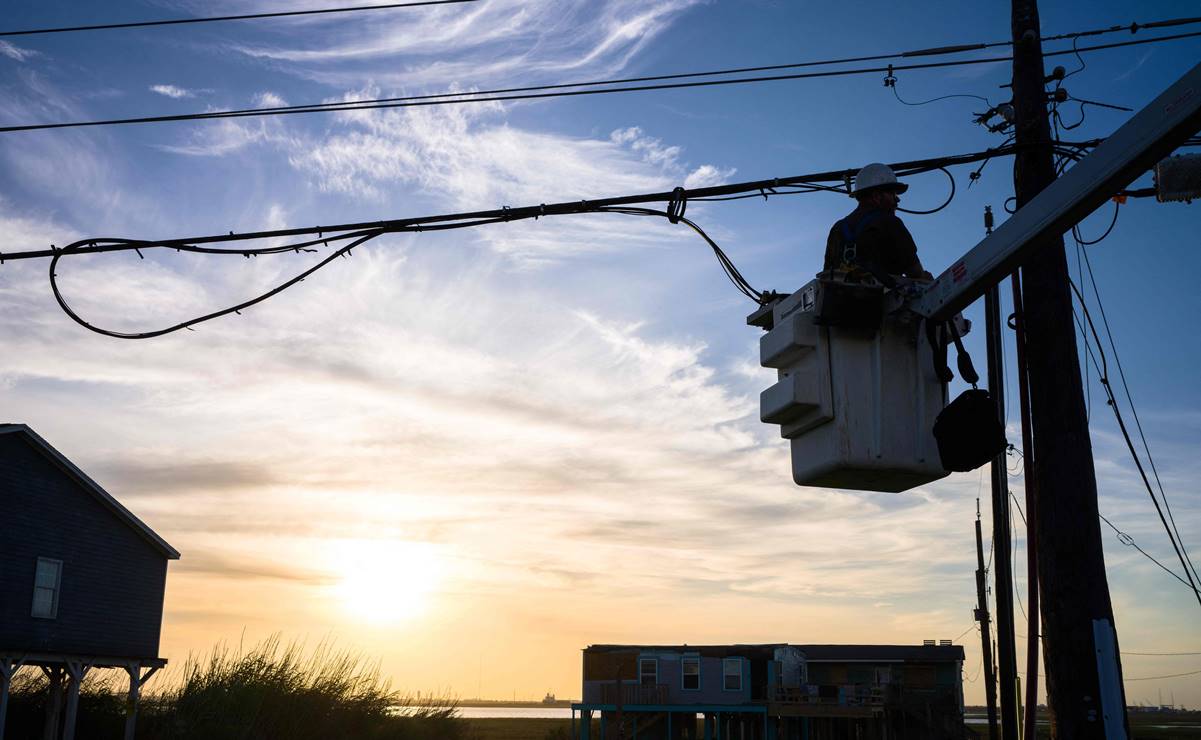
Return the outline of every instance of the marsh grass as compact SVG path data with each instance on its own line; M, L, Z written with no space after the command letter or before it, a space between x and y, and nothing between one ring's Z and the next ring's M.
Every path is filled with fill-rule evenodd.
M357 654L336 650L324 643L307 656L301 644L282 645L275 637L245 652L220 645L204 657L190 657L179 672L166 675L162 689L144 693L139 711L137 737L146 740L249 740L357 738L373 740L456 740L464 735L464 727L453 701L441 697L416 699L396 692L380 676L378 666ZM106 671L97 673L97 681L86 680L81 692L80 719L76 737L119 738L123 727L125 676ZM13 725L11 738L40 737L42 711L45 700L46 679L23 671L13 687L14 704L23 704L21 714L29 714L20 731Z

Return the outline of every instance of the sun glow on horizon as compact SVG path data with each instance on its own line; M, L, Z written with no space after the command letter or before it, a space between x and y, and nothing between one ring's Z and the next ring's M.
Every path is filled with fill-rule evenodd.
M425 543L382 540L346 540L338 543L331 554L331 563L337 582L333 589L335 597L343 611L355 620L380 625L406 621L421 615L429 606L431 594L441 582L443 574L442 562L434 547Z

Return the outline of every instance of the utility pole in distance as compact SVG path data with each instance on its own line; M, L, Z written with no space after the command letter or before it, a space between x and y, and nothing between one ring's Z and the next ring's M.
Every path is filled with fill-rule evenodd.
M1005 453L1001 452L990 464L993 538L995 551L994 571L997 636L996 640L999 684L1000 727L1002 740L1019 740L1019 715L1017 691L1017 670L1014 637L1013 581L1011 557L1012 537L1010 521L1008 478ZM1005 399L999 291L994 284L985 293L985 318L989 391L996 405L996 416L999 423L1003 423L1005 412Z
M983 549L979 499L977 499L977 516L975 527L978 566L976 577L978 604L975 615L980 626L982 641L982 674L985 678L985 682L989 740L997 740L997 711L996 682L993 667L993 658L990 645L991 634L986 587L986 576Z
M1098 516L1096 481L1077 354L1067 264L1062 236L1048 237L1025 262L1023 292L1034 444L1034 471L1039 492L1036 531L1042 599L1042 618L1048 704L1051 711L1052 737L1076 739L1129 737L1116 634L1105 569ZM1037 0L1012 0L1013 78L1016 154L1013 176L1018 210L1056 179L1050 136Z

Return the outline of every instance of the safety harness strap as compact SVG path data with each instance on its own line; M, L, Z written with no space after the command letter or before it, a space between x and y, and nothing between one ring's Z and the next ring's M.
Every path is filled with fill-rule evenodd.
M849 217L842 220L838 223L840 233L843 239L843 260L844 264L860 267L877 279L881 284L889 288L893 288L897 285L895 279L876 265L869 262L860 261L857 251L857 241L868 226L884 214L879 210L870 210L861 217L853 230L849 222Z

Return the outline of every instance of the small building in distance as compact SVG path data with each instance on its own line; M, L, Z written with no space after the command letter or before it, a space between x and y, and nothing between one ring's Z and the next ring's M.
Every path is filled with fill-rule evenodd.
M50 695L47 704L47 737L57 737L61 723L63 738L73 738L80 683L91 668L119 668L129 673L130 707L125 737L131 737L139 689L148 677L167 663L158 655L168 561L179 558L178 552L45 440L24 424L0 424L0 519L4 524L4 541L0 546L0 734L2 738L9 685L14 672L23 666L38 667L49 677Z
M701 740L795 740L920 738L938 740L964 738L962 679L963 648L945 641L937 645L801 645L779 644L701 646L623 645L592 645L583 651L583 699L573 706L573 740ZM600 738L594 737L598 718Z

